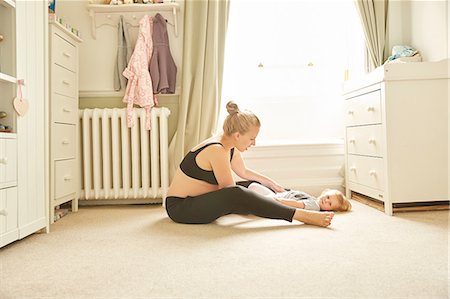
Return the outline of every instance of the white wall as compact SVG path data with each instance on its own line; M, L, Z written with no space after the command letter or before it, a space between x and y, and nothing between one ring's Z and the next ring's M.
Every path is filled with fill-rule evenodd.
M393 45L402 44L406 44L414 47L420 51L424 61L436 61L444 59L449 56L448 43L448 20L447 22L448 11L447 4L448 0L408 0L404 1L391 1L389 4L389 44L391 49Z
M325 188L343 191L344 179L343 164L344 166L344 144L338 141L334 142L330 142L303 144L295 143L283 145L268 144L255 147L250 150L243 153L244 158L247 166L272 178L286 188L297 190L301 190L317 197Z

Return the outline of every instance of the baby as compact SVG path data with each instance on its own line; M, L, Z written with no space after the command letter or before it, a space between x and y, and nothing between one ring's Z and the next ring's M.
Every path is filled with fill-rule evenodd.
M350 202L340 191L332 189L325 189L318 198L316 198L304 192L294 190L277 193L274 192L270 189L258 183L251 183L247 188L251 190L263 195L269 196L282 203L297 208L318 211L350 211L352 206Z

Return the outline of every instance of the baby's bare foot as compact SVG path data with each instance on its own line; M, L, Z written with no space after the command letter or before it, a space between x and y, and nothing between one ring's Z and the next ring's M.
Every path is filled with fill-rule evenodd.
M334 217L334 213L332 212L322 212L310 211L301 209L297 209L294 215L294 219L295 219L304 223L318 226L325 227L329 226L331 223L332 218Z

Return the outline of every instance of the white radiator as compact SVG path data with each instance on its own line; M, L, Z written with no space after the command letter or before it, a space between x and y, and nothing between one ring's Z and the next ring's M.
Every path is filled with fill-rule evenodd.
M139 203L146 202L161 202L166 196L169 183L168 164L168 118L170 111L166 108L151 108L151 130L145 130L146 111L141 108L133 108L133 128L127 128L126 109L115 108L111 109L85 109L79 110L80 122L80 176L81 187L80 200L140 200Z

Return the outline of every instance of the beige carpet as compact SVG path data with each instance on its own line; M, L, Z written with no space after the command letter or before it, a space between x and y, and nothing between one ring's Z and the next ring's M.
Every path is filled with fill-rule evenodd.
M36 234L0 249L0 299L31 298L417 298L449 298L448 236L449 238L448 211L400 213L393 217L354 201L354 212L335 215L331 228L325 229L301 224L234 215L224 217L210 225L179 225L169 220L160 205L83 207L76 213L72 213L52 225L50 234Z

